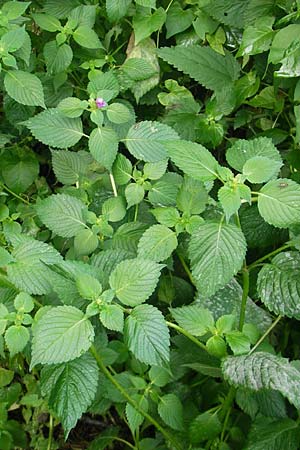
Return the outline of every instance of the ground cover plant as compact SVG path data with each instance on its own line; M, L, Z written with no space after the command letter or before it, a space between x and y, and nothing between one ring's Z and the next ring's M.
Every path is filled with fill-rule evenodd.
M300 448L300 347L299 343L300 295L300 2L288 0L65 0L1 1L0 20L1 95L0 170L0 449L78 449L192 450L296 450Z

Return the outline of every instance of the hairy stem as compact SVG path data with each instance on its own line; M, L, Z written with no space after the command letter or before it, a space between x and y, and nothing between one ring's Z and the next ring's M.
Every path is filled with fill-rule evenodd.
M242 331L245 320L246 310L247 300L249 292L249 272L247 267L245 263L242 271L243 281L243 289L241 307L240 311L239 324L239 330Z
M208 351L206 346L195 337L188 332L186 330L175 324L167 321L166 323L168 326L169 327L174 329L186 337L194 343L203 350Z
M264 340L275 327L278 323L282 317L283 316L278 316L277 318L270 326L257 342L254 346L249 352L248 355L252 354L257 348Z
M94 345L92 345L90 350L96 361L99 368L107 378L123 396L126 400L132 406L152 424L165 438L167 440L171 442L176 450L183 450L179 444L175 440L172 435L171 435L149 414L142 409L138 403L134 401L123 387L118 383L110 372L103 363L103 362Z

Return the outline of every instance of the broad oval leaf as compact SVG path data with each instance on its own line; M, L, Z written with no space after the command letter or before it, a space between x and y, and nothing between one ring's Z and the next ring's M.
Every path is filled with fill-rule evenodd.
M42 112L39 114L27 120L25 123L36 139L49 146L59 148L66 148L75 145L81 138L83 135L81 118L67 118L57 109L53 108Z
M134 124L130 129L124 141L131 154L136 158L148 162L156 162L167 158L167 153L165 144L169 141L174 141L179 139L178 134L170 127L158 122L145 121Z
M169 361L169 346L170 344L169 331L162 314L158 309L151 305L146 304L137 306L126 319L124 331L124 339L130 350L138 360L147 364L160 366Z
M199 225L198 230L192 234L189 246L189 256L191 260L192 273L200 293L206 296L210 296L227 284L230 280L241 268L246 252L246 243L245 238L241 230L236 225L228 224L221 220L220 222L216 222L210 221Z
M153 225L145 231L139 242L138 247L138 256L141 258L145 258L157 262L163 261L168 258L177 247L178 243L177 240L176 233L174 232L164 225Z
M76 425L77 421L90 405L95 397L98 383L98 368L95 359L88 353L68 362L57 365L52 365L44 367L41 372L41 388L42 394L48 396L49 407L56 413L62 423L64 430L66 440L71 429Z
M58 194L50 196L36 205L36 209L39 217L44 224L53 232L62 237L72 237L76 235L81 231L87 228L85 224L84 213L87 209L86 205L78 198L65 194Z
M290 364L286 358L279 357L269 353L263 352L257 352L250 355L233 357L228 357L222 361L222 369L225 379L231 384L236 387L245 387L257 391L263 389L272 389L280 392L285 397L298 409L300 408L300 372Z
M147 259L135 258L136 259L131 259L120 262L110 276L109 280L111 288L114 290L117 297L124 305L135 306L145 302L153 292L158 282L160 271L163 266Z
M208 331L214 327L214 319L212 313L207 309L202 308L199 304L195 304L191 305L175 308L171 308L171 313L174 318L179 325L181 327L188 331L191 334L195 336L201 336L205 335Z
M176 430L184 430L183 421L183 407L181 402L175 394L171 393L165 395L161 397L158 404L158 412L160 416L165 423L172 428Z
M300 252L292 251L294 252L286 252L276 255L269 264L265 264L259 273L257 284L258 292L262 301L267 307L271 311L278 315L283 315L300 319Z
M89 138L89 148L92 155L95 159L97 161L107 169L111 171L112 165L117 155L118 147L118 137L116 133L113 129L106 127L98 127L93 130Z
M299 223L300 219L300 185L294 181L289 179L284 178L282 179L272 180L265 185L258 193L258 208L260 213L264 220L270 224L280 228L286 228L294 224Z
M59 306L49 309L36 323L33 330L32 355L31 368L40 363L45 364L54 364L71 361L77 358L87 351L93 342L94 336L94 330L92 325L82 311L72 306Z
M34 75L30 73L19 70L15 70L13 71L7 71L5 75L4 82L5 88L10 97L11 97L19 103L30 106L40 106L45 108L44 95L42 84L40 80Z

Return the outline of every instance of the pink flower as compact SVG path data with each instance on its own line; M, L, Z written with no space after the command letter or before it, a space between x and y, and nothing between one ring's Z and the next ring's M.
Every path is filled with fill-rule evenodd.
M105 100L104 99L99 97L100 98L98 98L95 100L97 108L99 108L99 109L107 106L107 104Z

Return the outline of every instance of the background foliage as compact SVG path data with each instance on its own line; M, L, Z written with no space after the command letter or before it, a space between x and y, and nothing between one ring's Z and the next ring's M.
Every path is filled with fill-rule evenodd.
M0 132L0 449L64 449L78 438L83 449L131 448L140 450L189 449L297 450L299 446L300 351L298 321L300 317L300 103L300 3L292 0L120 0L89 0L1 1L0 38L2 113ZM78 437L81 424L90 431Z

